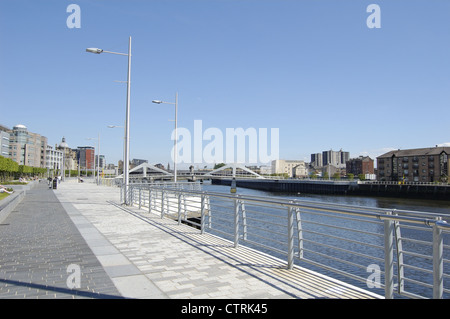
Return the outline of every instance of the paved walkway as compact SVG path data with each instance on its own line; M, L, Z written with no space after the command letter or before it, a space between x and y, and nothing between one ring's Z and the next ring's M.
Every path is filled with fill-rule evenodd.
M285 262L243 247L233 248L231 243L208 234L201 235L198 230L135 208L127 209L111 203L119 200L119 189L91 184L67 181L58 185L58 190L49 190L44 182L31 190L25 198L0 226L0 298L113 298L196 299L325 298L377 298L378 296L322 275L296 267L287 271ZM80 288L68 288L76 282L76 273L70 265L80 266Z
M47 183L43 181L27 192L26 196L0 225L0 298L109 298L122 297L117 289L57 198L52 190L47 187ZM74 271L69 265L78 265L80 269L80 289L74 290L68 288L67 280Z

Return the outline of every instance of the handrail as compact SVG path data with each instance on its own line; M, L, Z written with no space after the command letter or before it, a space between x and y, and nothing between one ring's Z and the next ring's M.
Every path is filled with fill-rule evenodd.
M301 201L286 199L267 199L267 197L257 196L252 195L228 194L216 192L198 191L194 191L179 189L173 189L174 192L183 193L187 193L193 195L206 195L223 198L232 199L238 198L239 200L251 202L257 202L269 204L282 205L289 207L307 208L311 209L322 210L325 208L331 209L335 212L350 215L374 218L383 221L385 220L400 221L426 225L431 227L435 225L442 229L446 229L450 230L450 224L442 220L394 215L386 215L390 212L395 211L397 214L402 213L408 213L408 211L402 210L394 210L375 208L370 208L359 206L336 204L321 203L309 201ZM348 209L355 209L384 212L384 214L379 213L361 212L353 212ZM436 218L443 216L435 213L434 213L421 213ZM154 189L166 189L156 186L155 185ZM420 212L412 212L415 214L420 214Z
M384 276L384 283L378 281L376 288L384 288L386 298L393 298L395 292L401 295L416 298L423 298L422 289L433 288L432 298L443 298L444 294L450 293L449 289L444 287L444 278L448 278L449 269L443 266L449 263L449 246L444 244L444 236L450 236L450 224L443 219L447 216L434 213L356 206L280 198L238 194L231 194L190 189L185 189L180 185L163 185L139 184L129 186L129 195L130 203L138 204L139 208L148 207L148 212L160 213L161 218L169 216L180 223L185 222L201 229L202 233L206 231L230 238L236 247L243 242L277 254L287 255L287 268L292 268L295 262L304 262L344 276L364 282L369 286L368 279L348 271L345 267L353 267L357 265L356 260L371 259L376 263L385 260L377 276ZM417 247L429 242L402 236L402 228L415 232L432 232L432 240L428 246L429 255L410 251L409 238ZM424 282L416 272L420 272L433 275L432 282ZM406 284L422 285L417 289L420 293L412 292L405 288ZM411 258L422 259L419 264L409 265ZM357 252L354 247L359 244L365 248ZM343 269L334 265L338 263L345 265ZM359 268L370 268L364 262ZM356 233L358 237L351 237L350 232ZM341 254L332 257L332 253ZM321 261L328 257L328 262ZM277 221L280 217L284 222Z

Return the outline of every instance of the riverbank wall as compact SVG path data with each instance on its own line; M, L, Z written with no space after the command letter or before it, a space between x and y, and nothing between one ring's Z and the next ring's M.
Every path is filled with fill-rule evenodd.
M265 179L238 179L236 182L236 187L240 187L271 192L318 194L361 196L387 197L402 198L409 198L439 200L445 200L450 201L450 185L436 184L409 184L393 183L371 182L345 181L297 180L293 179L289 180ZM226 185L231 186L232 179L212 179L212 184L219 185Z

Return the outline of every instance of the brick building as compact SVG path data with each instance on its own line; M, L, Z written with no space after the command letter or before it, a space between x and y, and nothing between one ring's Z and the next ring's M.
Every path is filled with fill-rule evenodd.
M381 181L394 181L417 182L448 182L448 164L450 151L450 147L443 147L435 146L437 147L414 149L398 150L389 152L377 157L377 165L378 173L377 179Z
M374 174L374 160L372 159L368 156L359 156L358 158L354 158L347 161L346 164L346 173L349 174L353 174L356 176L360 174Z

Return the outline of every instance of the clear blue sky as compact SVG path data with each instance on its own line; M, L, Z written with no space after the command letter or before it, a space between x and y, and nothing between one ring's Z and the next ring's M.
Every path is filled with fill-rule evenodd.
M308 0L88 0L0 0L0 123L10 127L23 123L31 131L46 136L52 146L65 136L70 147L96 145L96 141L86 140L100 134L101 150L109 163L116 163L123 156L123 129L108 129L107 125L124 125L126 84L113 82L126 80L127 57L108 54L96 55L84 52L87 47L98 47L108 51L128 52L128 37L132 36L132 54L130 158L148 159L151 164L169 162L173 141L169 138L173 128L173 106L151 104L154 99L173 101L177 90L179 94L179 126L193 131L194 120L202 120L203 128L217 128L225 132L226 128L278 128L280 136L279 155L280 159L310 159L310 154L330 149L350 151L351 158L367 154L375 157L392 148L419 148L450 142L450 1L446 0ZM374 2L381 8L381 28L368 28L366 7ZM70 14L65 10L71 2L81 7L81 28L68 28L66 22Z

